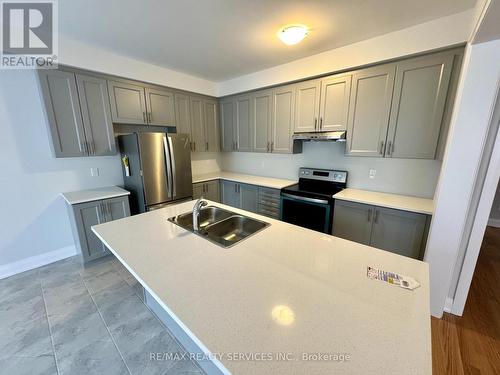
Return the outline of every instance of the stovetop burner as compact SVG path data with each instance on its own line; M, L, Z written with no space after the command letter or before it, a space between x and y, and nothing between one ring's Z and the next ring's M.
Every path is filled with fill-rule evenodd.
M299 182L296 184L282 189L282 193L286 193L305 197L333 200L333 195L346 188L347 175L346 171L329 170L305 168L300 168L299 173Z

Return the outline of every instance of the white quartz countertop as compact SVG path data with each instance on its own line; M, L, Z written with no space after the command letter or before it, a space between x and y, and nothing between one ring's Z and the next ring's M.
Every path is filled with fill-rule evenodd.
M270 188L281 189L296 183L298 181L291 180L274 178L251 175L229 172L219 171L221 172L216 172L193 176L193 183L203 182L218 179L228 180L236 182L255 185L262 186Z
M233 374L362 374L367 372L385 374L431 374L431 344L428 265L422 262L219 204L209 203L271 223L269 227L228 249L220 247L167 221L169 217L190 211L195 203L191 201L92 227L97 235L161 305L168 310L174 320L181 322L187 334L213 354L217 353L222 364ZM414 277L422 286L411 291L366 278L367 265ZM273 356L279 353L291 353L296 360L272 360L237 361L228 359L229 353L269 353ZM351 358L346 361L303 360L303 353L347 354ZM280 305L288 312L277 319L272 315Z
M66 201L70 205L88 202L98 200L111 198L120 196L129 195L130 192L119 187L115 186L107 186L109 187L104 187L84 190L64 193L61 194Z
M413 212L431 215L433 214L434 205L432 199L428 199L416 197L376 192L371 191L347 188L334 195L335 200L336 199L368 204Z

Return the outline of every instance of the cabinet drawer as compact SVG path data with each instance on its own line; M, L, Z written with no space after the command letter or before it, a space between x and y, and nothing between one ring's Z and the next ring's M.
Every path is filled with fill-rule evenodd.
M274 209L259 205L258 212L259 214L276 219L279 219L280 215L279 210Z
M259 198L259 204L265 206L273 207L278 208L280 207L280 201L278 200L273 200L269 199Z

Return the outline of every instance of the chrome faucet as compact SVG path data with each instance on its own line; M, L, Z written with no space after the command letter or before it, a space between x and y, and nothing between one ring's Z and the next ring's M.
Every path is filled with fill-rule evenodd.
M193 217L193 230L198 232L199 228L198 220L199 216L199 213L202 207L207 206L208 204L204 199L203 201L203 197L200 197L196 202L194 206L192 211Z

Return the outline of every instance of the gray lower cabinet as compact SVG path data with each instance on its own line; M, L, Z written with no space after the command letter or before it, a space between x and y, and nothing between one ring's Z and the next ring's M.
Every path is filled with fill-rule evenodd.
M84 262L86 262L110 254L104 245L91 230L91 226L130 216L130 210L128 200L128 196L119 197L82 203L69 206L70 216L75 241L81 253Z
M346 201L336 200L334 208L333 235L339 237L367 245L369 245L371 236L372 226L373 206Z
M113 122L124 124L147 124L146 108L146 104L144 87L137 85L122 82L108 81L109 97Z
M252 212L258 212L258 187L254 185L244 184L229 181L221 180L221 199L223 204L226 204L234 207L243 209Z
M269 188L263 187L258 187L258 208L257 213L266 216L279 220L280 216L281 205L280 196L280 190L276 189Z
M53 150L56 157L98 156L115 154L116 150L112 122L110 112L107 85L105 80L100 78L57 70L39 70L38 73L41 92L52 139Z
M347 130L346 154L354 156L360 156L383 157L391 107L391 102L394 84L395 69L395 64L387 64L361 70L353 72L352 81L352 85Z
M335 202L333 228L333 235L339 237L392 252L401 255L416 259L420 259L425 242L426 231L427 215L369 205L346 201L336 200Z
M193 199L198 199L202 197L211 201L220 202L220 185L219 180L210 181L199 183L193 184Z

